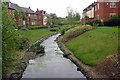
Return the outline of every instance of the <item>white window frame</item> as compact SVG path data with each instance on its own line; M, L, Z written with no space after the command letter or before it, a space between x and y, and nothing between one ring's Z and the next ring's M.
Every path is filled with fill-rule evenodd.
M110 8L116 8L116 2L110 2ZM113 6L113 4L114 4L114 5Z

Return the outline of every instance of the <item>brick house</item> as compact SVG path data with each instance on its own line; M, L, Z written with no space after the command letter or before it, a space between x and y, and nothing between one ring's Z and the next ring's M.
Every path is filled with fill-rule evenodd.
M111 16L119 14L120 16L120 0L111 0L113 1L107 0L98 0L98 1L93 3L83 10L82 19L81 21L83 25L84 23L85 25L86 21L94 19L95 19L105 22L103 21L108 21L111 17Z
M23 25L37 25L37 21L36 23L37 18L37 14L29 7L30 8L21 7L21 9L25 14L25 20L23 20Z
M20 7L16 4L9 2L7 4L8 8L7 11L8 9L8 14L16 20L16 25L18 26L22 26L23 24L22 23L22 19L19 14L18 16L17 13L19 9L20 11Z
M36 21L38 25L46 25L46 17L47 19L46 15L46 11L36 9L38 10L36 11L37 17L37 21Z
M22 7L21 7L14 3L11 3L10 1L8 2L4 2L6 5L7 11L9 15L9 16L14 17L12 18L16 20L16 25L22 27L20 26L34 25L42 25L46 26L47 24L47 18L46 11L36 9L38 10L35 12L29 7L30 8Z

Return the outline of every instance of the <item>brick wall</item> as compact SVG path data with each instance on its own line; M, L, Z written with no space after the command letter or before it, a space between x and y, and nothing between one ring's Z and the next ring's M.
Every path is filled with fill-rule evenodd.
M98 20L106 21L110 19L110 14L115 14L113 13L118 14L120 14L120 9L119 11L120 7L120 2L118 2L116 3L116 7L114 8L110 8L110 2L97 2L97 5L94 7L97 8L98 8L98 4L99 4L99 9L96 10L95 8L95 20L96 19L100 19Z
M37 24L39 25L43 25L43 19L44 15L39 11L41 10L38 10L36 11L37 15Z

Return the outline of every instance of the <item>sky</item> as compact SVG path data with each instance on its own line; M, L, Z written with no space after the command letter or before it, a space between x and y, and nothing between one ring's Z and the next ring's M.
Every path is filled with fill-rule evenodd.
M13 3L15 3L22 7L29 7L30 6L32 10L36 11L38 7L39 10L43 10L47 12L48 14L51 13L57 13L55 14L59 17L66 17L67 15L67 7L69 6L70 7L75 11L81 14L82 14L83 9L84 9L88 6L95 1L97 0L9 0Z

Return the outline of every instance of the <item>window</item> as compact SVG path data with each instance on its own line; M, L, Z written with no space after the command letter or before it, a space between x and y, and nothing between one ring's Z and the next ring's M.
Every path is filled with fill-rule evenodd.
M110 8L116 8L116 2L110 2Z
M98 4L98 11L99 9L99 2Z
M27 15L30 16L30 14Z
M100 16L98 15L97 14L97 19L100 20Z

